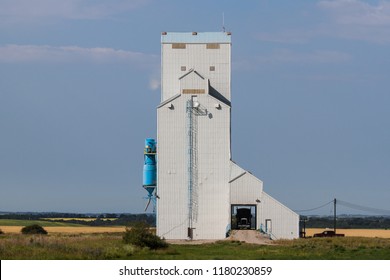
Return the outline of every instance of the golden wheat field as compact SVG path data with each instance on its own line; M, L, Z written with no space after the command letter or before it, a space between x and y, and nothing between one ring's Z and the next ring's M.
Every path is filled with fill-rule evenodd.
M76 234L81 233L103 233L124 232L126 227L91 227L87 226L83 227L73 227L59 226L57 227L45 227L48 233ZM376 238L374 237L383 238L390 238L390 230L378 229L337 229L337 233L342 233L349 237L369 237ZM4 233L20 233L23 226L0 226ZM308 237L313 236L314 233L319 233L325 230L320 228L306 228L306 236Z
M44 218L41 220L54 221L70 221L74 220L81 221L87 221L85 222L95 221L98 219L96 218ZM99 220L106 221L113 221L118 219L116 218L102 218Z
M348 237L369 237L376 238L374 237L383 238L390 238L390 230L378 229L336 229L337 233L344 234ZM320 233L324 231L326 229L316 228L306 228L306 236L309 237L316 233Z
M47 232L50 233L62 233L67 234L88 233L102 233L123 232L125 231L125 227L91 227L87 226L83 227L71 227L59 226L57 227L44 227ZM21 226L1 226L2 231L5 233L20 233L22 228L24 227Z

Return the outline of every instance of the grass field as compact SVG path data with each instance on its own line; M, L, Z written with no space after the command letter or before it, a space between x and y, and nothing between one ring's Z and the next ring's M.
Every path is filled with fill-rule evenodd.
M107 259L154 259L159 260L220 259L339 259L390 260L390 230L348 230L340 229L336 231L347 235L343 238L315 238L275 241L270 245L262 245L248 244L236 241L220 241L212 243L198 245L188 244L170 244L167 249L154 251L146 248L142 249L123 243L122 238L125 227L95 227L81 226L76 224L71 226L67 223L44 221L0 220L0 228L5 234L0 234L0 259L90 259L94 260ZM24 235L20 234L21 227L36 223L46 228L49 234L44 236ZM307 229L307 237L317 232L321 232L325 229ZM367 237L353 237L357 235Z
M390 260L390 239L350 237L340 238L315 238L284 241L277 241L270 245L256 245L233 241L221 241L199 245L184 245L170 244L168 248L155 251L146 248L142 249L122 242L122 233L66 234L53 233L46 236L30 236L18 234L6 234L0 235L0 260L17 259L21 260L36 259L90 259L94 260L115 259L160 260L189 260L193 259L200 260L208 260L263 259L299 259L339 259Z

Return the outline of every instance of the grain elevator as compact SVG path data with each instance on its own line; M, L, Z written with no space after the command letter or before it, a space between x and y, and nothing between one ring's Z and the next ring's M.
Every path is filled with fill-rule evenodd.
M161 36L161 102L157 108L157 149L153 141L148 156L156 154L157 178L155 185L144 186L156 201L157 235L169 239L224 239L231 229L255 229L267 234L273 239L286 239L299 238L299 216L263 191L263 182L252 174L238 166L231 157L231 33L227 32L163 32Z

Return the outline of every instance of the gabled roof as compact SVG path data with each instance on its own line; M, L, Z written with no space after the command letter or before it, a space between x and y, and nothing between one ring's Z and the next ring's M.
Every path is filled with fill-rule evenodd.
M190 74L193 73L197 74L200 78L204 80L205 78L195 70L194 69L190 69L189 71L180 77L179 76L179 80L183 79L184 78Z

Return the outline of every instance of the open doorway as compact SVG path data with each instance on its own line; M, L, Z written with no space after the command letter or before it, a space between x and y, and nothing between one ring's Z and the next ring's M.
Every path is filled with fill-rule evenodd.
M231 229L256 229L257 227L256 220L256 205L231 205Z

